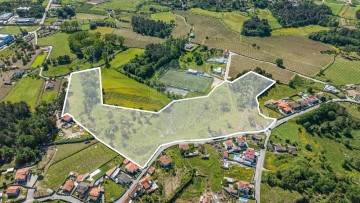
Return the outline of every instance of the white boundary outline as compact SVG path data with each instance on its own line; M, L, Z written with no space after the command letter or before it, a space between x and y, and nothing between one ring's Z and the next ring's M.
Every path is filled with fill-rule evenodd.
M99 141L108 147L122 156L128 159L132 162L141 167L139 168L145 169L157 153L162 151L158 151L165 146L164 150L165 149L174 145L184 143L192 143L199 142L201 143L206 142L210 142L216 140L220 140L225 138L229 138L235 136L248 134L263 133L267 131L273 127L277 120L276 118L267 117L260 112L260 106L257 98L277 82L257 73L252 71L250 71L243 75L233 81L229 81L227 80L223 81L217 85L212 89L208 95L190 98L181 99L172 101L164 107L159 111L157 112L132 108L110 105L103 103L103 95L101 71L100 67L95 68L74 72L71 73L69 77L68 85L66 94L63 106L61 117L67 115L71 116L76 123L87 131L92 135ZM93 71L98 69L99 73L100 90L101 98L101 105L114 108L132 110L149 113L158 114L162 112L166 108L174 103L183 101L196 99L201 98L206 98L210 96L214 90L225 83L233 83L249 74L254 74L272 82L272 83L257 95L255 99L258 107L258 113L263 117L267 119L273 120L271 124L263 130L255 131L251 131L232 133L232 134L215 137L201 139L183 140L178 140L162 144L158 147L152 155L143 166L134 161L100 139L93 133L79 122L69 113L64 113L70 87L71 83L71 78L73 74L76 74L91 71Z

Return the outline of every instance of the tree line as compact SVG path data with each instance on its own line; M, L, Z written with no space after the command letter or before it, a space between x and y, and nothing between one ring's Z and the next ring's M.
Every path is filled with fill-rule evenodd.
M340 29L335 29L328 31L323 31L312 33L309 36L310 39L317 41L322 41L320 42L331 44L336 46L341 47L346 51L350 51L349 52L353 51L358 52L360 53L360 29L354 29L342 28Z
M153 36L161 38L164 38L170 35L172 30L175 25L173 24L169 24L162 21L157 21L137 16L133 16L131 20L131 24L134 32L136 32L143 35Z
M331 8L330 8L324 4L318 5L310 1L299 1L295 3L291 1L287 0L280 0L273 2L269 7L271 11L274 16L283 27L297 27L309 25L314 24L325 26L337 26L338 22L336 18L332 14Z
M269 24L267 19L260 19L260 18L256 16L252 16L251 18L245 21L244 20L243 26L241 32L242 35L249 36L253 36L266 37L271 35L271 28Z

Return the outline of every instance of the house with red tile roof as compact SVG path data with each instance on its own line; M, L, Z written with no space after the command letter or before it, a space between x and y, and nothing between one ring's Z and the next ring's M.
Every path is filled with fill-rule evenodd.
M63 192L66 193L70 194L72 191L74 187L74 182L71 180L67 180L63 186L62 187Z
M187 144L179 144L179 148L182 152L190 149L189 145Z
M129 159L125 159L122 163L125 165L126 165L131 162L130 161Z
M236 138L237 144L240 148L246 148L247 147L246 138L244 136L240 136Z
M238 190L242 192L247 192L249 190L250 182L244 181L240 181L236 184L238 184Z
M103 189L97 188L92 188L89 193L88 200L89 198L89 202L97 202L99 198L104 191Z
M66 115L62 117L61 120L63 122L67 123L72 122L72 117L70 115Z
M18 183L26 183L30 177L31 174L29 173L31 173L29 168L21 168L23 169L19 169L16 171L15 178L15 182Z
M125 166L125 170L128 172L132 174L136 174L134 173L138 172L139 168L138 165L135 164L131 162L129 163Z
M10 198L15 198L19 195L20 191L20 188L22 187L18 186L10 186L5 190L7 191L5 191L9 199Z
M172 163L172 160L166 155L164 155L159 158L160 164L161 164L163 168L170 167Z
M77 176L76 181L78 183L82 182L90 176L90 175L91 174L87 173L83 175L81 174Z
M228 141L224 141L223 144L226 150L231 150L234 146L233 142L230 140L226 140Z
M281 100L279 100L277 101L279 109L286 114L288 114L292 113L292 108L286 103Z
M152 166L148 169L147 173L151 175L153 175L156 171L156 169Z
M118 174L114 174L118 168L119 167L115 166L114 167L107 171L106 174L107 177L112 178Z
M150 175L146 175L145 177L140 180L140 183L145 190L149 190L151 187L152 182L151 177Z

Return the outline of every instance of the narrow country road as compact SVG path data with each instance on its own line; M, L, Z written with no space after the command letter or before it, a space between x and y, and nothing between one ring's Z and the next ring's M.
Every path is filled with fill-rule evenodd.
M236 53L230 52L228 57L228 61L226 67L226 69L224 75L224 81L227 81L229 77L229 74L231 63L232 56Z
M47 13L50 8L52 1L53 0L49 0L49 1L46 8L45 7L45 11L42 18L40 22L40 25L44 24L44 22L46 18Z

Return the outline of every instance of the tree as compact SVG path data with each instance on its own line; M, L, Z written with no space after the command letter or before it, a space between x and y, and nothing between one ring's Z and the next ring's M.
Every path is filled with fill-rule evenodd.
M359 8L356 12L356 14L355 14L357 19L360 20L360 10Z
M284 67L283 64L283 59L279 58L277 58L276 61L276 65L279 67L283 68Z
M238 184L236 183L233 184L233 189L236 190L238 190Z
M246 36L254 36L267 37L271 35L271 29L267 19L260 19L260 18L256 16L252 16L251 18L245 21L244 21L241 33L242 34Z

